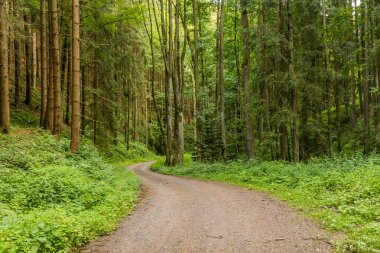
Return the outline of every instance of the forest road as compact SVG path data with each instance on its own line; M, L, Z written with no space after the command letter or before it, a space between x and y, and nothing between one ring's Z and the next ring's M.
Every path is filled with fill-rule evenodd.
M151 163L143 163L130 166L126 169L135 171L142 181L143 189L143 196L134 213L125 219L118 230L112 235L102 237L86 246L80 252L118 253L169 252L255 252L259 253L274 252L292 253L297 252L332 252L327 233L319 229L311 222L301 217L282 202L265 194L221 183L205 182L158 174L150 171Z

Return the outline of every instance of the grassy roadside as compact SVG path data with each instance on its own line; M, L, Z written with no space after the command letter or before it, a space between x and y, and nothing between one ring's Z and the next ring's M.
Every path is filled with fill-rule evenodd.
M331 231L344 231L348 236L348 240L337 243L337 251L342 252L346 251L353 252L380 252L380 156L373 156L366 158L359 155L353 158L317 159L313 160L306 164L295 165L281 162L264 162L252 161L248 162L238 161L227 163L205 164L187 163L186 165L172 168L164 167L162 159L153 166L155 171L166 174L191 177L206 180L220 181L244 187L268 192L286 201L306 214L319 220L322 226Z
M114 230L123 217L132 211L137 200L139 191L139 180L133 173L125 170L125 164L134 161L151 160L152 153L135 143L131 151L125 152L124 156L116 153L126 151L121 146L112 150L108 150L109 162L104 157L107 153L101 153L91 144L84 141L77 155L72 155L69 150L69 141L66 137L58 141L47 132L33 128L22 128L14 127L10 136L0 135L0 252L69 252L74 248L82 245L100 235L108 233ZM110 163L117 155L118 159Z

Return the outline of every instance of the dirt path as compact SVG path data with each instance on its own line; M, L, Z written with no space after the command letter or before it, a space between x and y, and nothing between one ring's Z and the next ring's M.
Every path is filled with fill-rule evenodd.
M133 214L125 220L117 232L112 235L103 237L84 248L81 252L116 252L120 253L125 252L137 253L144 252L255 252L259 253L274 252L292 253L297 252L332 252L330 244L326 242L326 233L316 227L309 221L300 218L295 211L290 209L283 203L262 193L251 191L220 183L203 182L158 174L154 173L149 170L151 163L144 163L131 166L127 168L136 172L142 180L144 195Z

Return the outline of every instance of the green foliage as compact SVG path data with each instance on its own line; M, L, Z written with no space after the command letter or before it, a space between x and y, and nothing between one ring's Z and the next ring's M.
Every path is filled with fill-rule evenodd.
M338 245L338 250L344 251L349 250L363 252L371 252L375 250L380 250L380 170L380 156L374 155L367 158L357 155L351 158L312 159L309 163L296 165L280 162L264 162L254 161L246 162L238 161L225 164L220 163L210 164L197 164L193 163L180 167L169 168L158 164L154 166L156 171L167 174L181 175L206 180L222 181L252 189L268 191L289 202L296 207L304 210L307 214L319 219L324 227L332 231L342 231L348 234L348 239Z
M122 217L131 212L137 199L139 181L133 173L127 172L121 167L112 166L104 161L93 146L83 143L77 155L71 154L69 150L69 140L64 138L60 141L42 130L15 129L10 136L0 135L0 252L69 252L73 247L77 247L98 236L111 231L115 228Z
M143 144L141 143L130 143L130 147L128 150L125 143L119 142L116 144L111 144L103 145L99 146L102 156L106 158L109 162L114 163L122 164L123 165L141 162L154 160L158 157Z
M40 119L39 117L39 113L28 109L28 108L19 109L15 108L11 109L11 113L12 125L22 127L35 127L39 126Z

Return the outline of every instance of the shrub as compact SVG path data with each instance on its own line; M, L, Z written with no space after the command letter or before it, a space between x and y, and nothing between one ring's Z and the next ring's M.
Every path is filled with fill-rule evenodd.
M69 140L63 138L59 141L49 134L41 130L15 129L11 136L0 135L0 252L69 252L72 248L80 246L97 236L113 231L121 219L132 210L137 199L139 187L139 181L133 173L125 171L123 167L110 165L99 154L94 146L83 143L77 155L71 154L69 148Z

